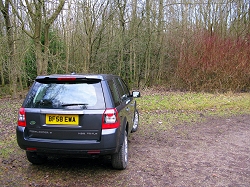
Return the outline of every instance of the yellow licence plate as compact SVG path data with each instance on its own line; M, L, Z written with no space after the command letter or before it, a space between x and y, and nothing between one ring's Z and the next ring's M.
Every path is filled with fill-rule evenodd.
M79 119L78 115L60 115L50 114L46 114L46 124L50 124L63 125L78 125L79 123Z

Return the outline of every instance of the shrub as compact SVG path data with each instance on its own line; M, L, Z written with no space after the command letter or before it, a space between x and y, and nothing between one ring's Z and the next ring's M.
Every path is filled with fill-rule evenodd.
M178 63L177 71L177 75L184 84L186 89L197 91L210 91L214 90L221 91L246 91L250 90L250 62L249 64L250 56L250 41L242 38L223 38L215 34L211 35L205 32L197 32L188 42L184 41L180 47L180 59Z

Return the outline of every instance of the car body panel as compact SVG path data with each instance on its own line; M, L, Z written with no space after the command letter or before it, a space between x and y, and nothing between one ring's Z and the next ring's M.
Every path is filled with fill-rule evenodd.
M17 126L16 133L18 145L23 149L27 151L34 151L40 154L50 155L51 154L72 154L82 156L92 154L96 154L100 155L117 153L122 145L124 140L125 130L129 135L132 129L134 113L136 108L136 102L133 98L124 82L118 76L110 75L50 75L46 76L38 76L36 80L27 95L22 105L25 112L26 126ZM120 123L119 127L111 129L102 129L103 116L106 109L115 109L118 113ZM117 97L116 102L113 97L114 93ZM78 96L80 100L78 104ZM109 86L112 85L112 90Z

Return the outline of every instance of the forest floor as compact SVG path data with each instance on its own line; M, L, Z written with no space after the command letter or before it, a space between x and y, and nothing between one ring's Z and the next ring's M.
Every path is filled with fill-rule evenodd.
M13 105L6 105L11 99L0 99L0 105L5 107L0 108L1 117L0 122L0 149L2 149L0 157L0 186L35 186L39 187L48 186L110 186L168 186L173 187L208 186L220 186L245 187L250 186L250 115L242 115L231 117L204 117L204 121L191 124L182 124L176 125L172 130L161 130L153 132L149 125L145 124L143 126L144 135L140 134L141 127L129 137L129 164L126 170L116 170L112 169L109 157L103 157L96 159L86 159L58 158L50 159L46 164L37 166L29 163L26 158L25 152L18 147L15 137L16 117L17 113L12 109L22 102L19 100L12 100Z

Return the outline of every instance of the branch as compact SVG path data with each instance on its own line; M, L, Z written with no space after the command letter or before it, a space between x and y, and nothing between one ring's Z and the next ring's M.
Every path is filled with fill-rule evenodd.
M28 0L25 0L26 5L29 13L33 22L35 22L36 17L35 14L35 12L34 14Z
M3 14L4 14L5 10L5 5L4 7L3 2L4 1L0 0L0 9ZM6 2L7 2L7 1L6 0Z
M48 26L50 26L55 20L61 11L65 3L65 0L60 0L60 4L59 5L55 11L52 15L48 20L46 24Z
M12 1L9 1L16 16L17 16L20 21L22 26L22 30L31 38L33 38L33 35L29 32L26 30L25 30L24 26L25 24L22 18L19 14L15 7L15 6Z

